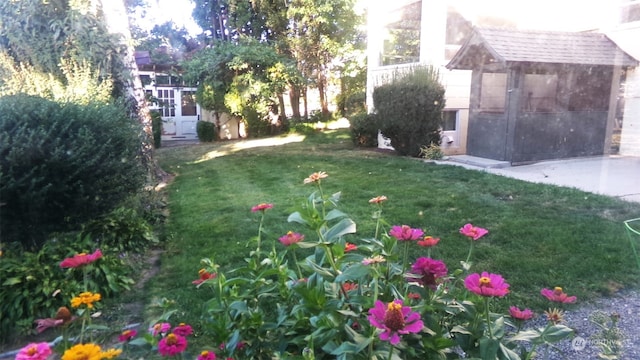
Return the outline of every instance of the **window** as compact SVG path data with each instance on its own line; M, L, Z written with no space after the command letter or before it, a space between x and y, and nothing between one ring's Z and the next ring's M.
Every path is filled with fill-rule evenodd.
M621 8L621 23L627 23L636 21L640 21L640 1L634 0L630 0L623 4Z
M507 73L482 73L481 87L480 92L479 110L483 112L504 112L506 103L506 97Z
M456 110L447 110L443 111L443 120L442 131L456 131L457 127L458 111Z
M162 89L158 91L158 96L157 96L159 104L162 117L175 117L175 104L174 89Z
M571 89L569 104L569 111L607 111L609 107L609 97L611 89L612 73L612 69L603 67L586 67L588 68L577 69Z
M520 102L522 111L527 112L552 112L557 111L557 100L558 78L558 74L525 74L522 95L524 97Z
M419 62L420 50L420 45L422 2L418 1L390 12L387 18L388 22L384 25L386 33L383 45L381 64L386 65L402 64Z
M197 116L197 111L196 105L195 92L193 91L182 91L181 110L182 116Z

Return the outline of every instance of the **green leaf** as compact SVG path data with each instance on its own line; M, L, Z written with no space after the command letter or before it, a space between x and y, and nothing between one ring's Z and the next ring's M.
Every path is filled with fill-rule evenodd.
M327 221L329 221L340 218L344 218L348 216L347 214L339 210L335 209L333 209L327 213L324 220Z
M289 222L294 222L299 223L304 225L308 225L309 224L308 221L303 218L300 212L297 211L291 214L290 214L287 220Z
M345 281L355 280L360 279L369 274L372 268L368 266L365 266L360 263L355 263L344 270L341 274L336 277L336 281L341 283Z
M509 360L519 360L521 359L519 355L515 352L512 350L508 348L503 344L500 343L500 350L501 356L499 357L500 359Z
M9 286L18 284L22 282L22 280L21 279L17 277L13 277L6 280L3 284L3 286Z
M549 327L548 327L542 332L541 336L546 343L554 343L562 340L572 335L574 332L572 329L564 325L554 325Z
M327 230L322 234L323 239L332 243L338 240L342 236L346 234L355 233L356 231L356 224L352 219L345 218Z
M482 359L496 359L497 353L500 346L500 342L494 339L483 337L479 341L480 352Z

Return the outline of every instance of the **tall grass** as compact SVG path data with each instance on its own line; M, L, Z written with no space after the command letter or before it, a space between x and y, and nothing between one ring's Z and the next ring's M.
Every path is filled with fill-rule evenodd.
M287 223L287 215L312 191L302 180L314 171L326 171L330 176L322 182L325 192L342 192L340 208L357 223L358 232L347 241L358 243L358 239L373 237L374 222L371 218L373 207L367 201L378 195L388 196L383 215L390 225L403 224L423 228L427 234L443 239L432 253L432 257L441 259L451 268L458 268L467 255L469 243L457 230L467 222L489 229L490 234L478 241L474 250L472 271L488 271L502 274L512 286L508 303L538 308L547 302L539 294L540 288L560 286L583 302L636 285L640 274L624 231L623 220L638 217L640 205L568 188L530 183L454 166L433 164L378 151L353 148L346 130L310 134L287 144L285 138L276 138L281 145L268 146L266 140L229 142L159 149L157 156L163 169L177 176L167 188L170 212L160 273L148 286L149 301L165 297L175 301L183 320L197 325L202 304L213 295L196 289L190 282L197 278L200 258L211 257L228 270L239 264L254 245L248 242L257 235L260 217L250 211L251 207L261 202L274 203L274 208L266 213L264 243L278 247L277 238L290 230L304 232L293 223ZM426 254L415 252L416 257Z

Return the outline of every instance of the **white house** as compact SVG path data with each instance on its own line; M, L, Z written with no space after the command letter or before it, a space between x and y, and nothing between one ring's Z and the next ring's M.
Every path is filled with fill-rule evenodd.
M640 0L596 0L588 2L573 0L540 0L533 2L498 0L477 1L473 0L399 0L392 2L373 0L368 2L368 52L367 103L369 110L373 110L372 94L375 87L387 81L396 73L404 71L417 64L430 64L440 69L441 80L446 89L442 148L446 154L466 154L467 128L469 114L471 70L448 70L444 67L451 59L471 32L472 26L487 26L526 29L569 31L594 31L603 32L628 54L640 59ZM619 74L625 85L620 94L620 111L612 110L611 126L613 134L620 134L620 154L640 156L640 70L636 69Z

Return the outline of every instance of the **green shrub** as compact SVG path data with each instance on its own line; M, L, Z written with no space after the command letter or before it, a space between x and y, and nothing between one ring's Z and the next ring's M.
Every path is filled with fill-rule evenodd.
M46 242L39 250L34 252L24 251L19 244L7 248L0 262L0 279L2 279L2 291L0 291L0 311L3 315L0 319L0 334L28 335L23 333L16 334L18 323L30 323L39 318L50 318L60 306L68 306L70 299L85 290L85 285L98 290L103 297L108 297L128 289L133 282L128 275L132 270L117 253L106 248L102 249L103 257L87 268L86 274L80 269L62 269L59 265L62 260L81 252L94 252L96 244L89 237L63 236Z
M407 74L375 89L373 95L374 106L379 117L380 129L384 135L391 140L391 144L399 154L418 157L422 145L440 144L440 128L442 124L442 111L445 105L444 92L444 87L439 83L437 71L430 67L417 67Z
M444 154L440 146L432 143L428 146L423 145L421 148L420 156L425 159L432 160L441 160L444 156Z
M152 123L152 128L154 144L154 148L160 148L161 146L162 124L162 119L161 114L157 111L152 111L150 112Z
M91 238L95 240L102 246L107 246L120 252L137 251L148 248L149 245L158 243L152 228L143 217L140 216L136 210L122 207L120 207L105 216L87 223L82 230L83 237Z
M196 129L198 137L201 142L213 142L215 139L216 131L214 123L203 121L198 121Z
M354 145L362 147L377 147L377 137L379 126L377 122L377 116L374 114L367 114L362 112L352 116L349 120L351 125L351 137Z
M127 116L122 108L112 105L95 105L60 104L41 98L23 95L0 97L0 198L3 204L0 208L0 221L3 227L3 237L6 242L17 241L36 248L42 244L49 233L66 231L78 228L80 224L109 212L125 199L140 190L145 178L145 167L140 163L141 133L139 125Z

